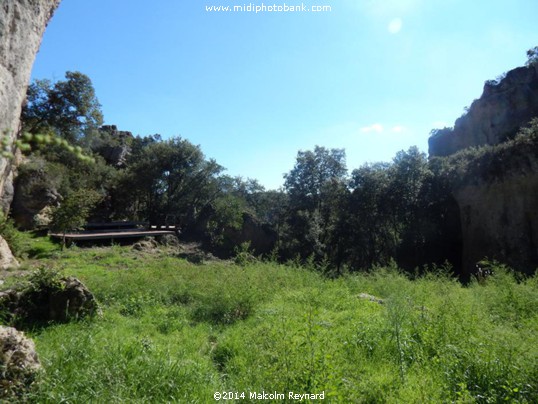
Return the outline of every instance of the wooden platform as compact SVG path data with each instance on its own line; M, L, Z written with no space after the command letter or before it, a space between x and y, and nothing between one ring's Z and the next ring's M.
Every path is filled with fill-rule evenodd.
M69 233L65 234L66 241L80 241L87 240L112 239L135 238L141 238L151 236L176 235L176 231L172 230L151 230L129 229L127 230L105 231L100 232L96 231L85 231L77 233ZM63 234L53 233L48 236L61 240L64 236Z

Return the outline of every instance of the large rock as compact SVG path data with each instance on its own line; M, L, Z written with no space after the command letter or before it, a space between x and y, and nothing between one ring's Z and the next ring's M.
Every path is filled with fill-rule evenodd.
M482 96L473 102L467 113L455 121L454 129L446 128L438 131L429 138L429 156L448 156L468 147L499 144L514 136L520 127L524 126L534 117L538 116L538 64L530 66L517 68L508 72L501 81L489 81L485 84Z
M96 151L103 156L107 163L107 164L119 167L123 167L127 164L127 159L131 153L131 149L128 143L133 137L132 133L128 131L122 131L118 130L116 125L104 125L100 128L100 132L107 137L108 142L98 147Z
M48 320L61 322L73 319L99 314L100 310L96 301L93 295L81 281L73 277L62 278L63 285L62 289L50 295L48 301Z
M6 241L0 236L0 271L12 267L17 267L19 264L15 257L13 255Z
M66 277L47 285L35 284L23 290L10 289L0 293L0 311L6 312L11 319L21 324L46 323L51 321L58 322L65 322L71 320L100 314L100 309L93 295L81 281L72 277Z
M15 196L12 202L11 209L11 215L19 228L25 230L32 230L47 226L51 219L51 208L56 207L60 204L62 197L57 191L59 185L60 179L55 177L48 172L46 166L46 162L40 159L29 159L29 163L20 166L19 170L20 174L15 181Z
M22 394L34 381L37 374L41 370L41 365L38 358L33 341L25 337L24 334L11 327L0 326L0 399L14 399Z
M0 7L0 135L5 134L12 144L18 134L22 104L25 98L32 67L37 52L46 26L60 0L2 0ZM5 212L11 201L14 164L13 160L0 157L0 195L1 207Z

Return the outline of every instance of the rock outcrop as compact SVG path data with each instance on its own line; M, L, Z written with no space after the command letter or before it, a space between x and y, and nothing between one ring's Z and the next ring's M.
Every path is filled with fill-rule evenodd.
M0 270L5 269L12 267L17 267L19 264L15 257L13 255L6 241L0 236Z
M429 139L429 156L448 156L466 148L487 145L493 145L506 141L515 135L519 128L525 125L534 117L538 116L538 64L529 66L517 68L508 72L501 81L489 81L485 83L482 96L473 102L466 114L456 120L454 128L447 128L439 130Z
M22 104L26 96L26 92L34 60L47 24L60 0L3 0L0 9L0 130L13 141L17 135ZM12 169L12 165L10 159L2 158L0 162L0 199L4 194L4 189Z
M20 122L21 107L26 95L26 91L35 57L41 42L42 36L49 20L61 0L2 0L0 7L0 135L5 136L9 139L9 144L13 143L18 133ZM11 202L13 186L12 187L14 164L14 160L0 157L0 197L1 207L5 212Z
M102 155L108 164L117 167L125 167L128 157L131 153L131 149L128 143L133 137L132 133L128 131L118 131L116 125L104 125L100 128L100 132L108 138L108 142L97 148L97 152Z
M60 278L55 285L35 285L25 290L9 289L0 293L0 309L15 321L25 324L56 322L64 322L74 319L100 314L100 309L93 295L83 283L74 277Z
M445 129L436 133L429 139L430 157L447 156L458 164L466 160L464 171L453 184L451 192L458 205L462 244L462 270L464 275L468 275L474 271L476 263L485 258L500 261L521 272L532 273L538 268L538 136L537 129L532 130L516 141L512 140L520 128L526 126L532 118L538 116L538 65L512 69L499 83L487 82L482 97L473 103L467 114L457 120L454 129ZM470 147L481 148L475 152L466 154L456 153ZM446 220L458 220L454 217Z
M11 327L0 326L0 362L1 366L0 377L0 399L16 400L33 382L37 374L41 370L41 365L37 355L33 341L25 337L23 333Z
M28 159L28 163L22 164L19 168L19 174L14 183L15 195L11 205L11 215L20 229L27 230L34 230L49 224L51 219L51 209L58 206L63 198L56 189L59 187L60 179L47 171L47 163L41 159Z

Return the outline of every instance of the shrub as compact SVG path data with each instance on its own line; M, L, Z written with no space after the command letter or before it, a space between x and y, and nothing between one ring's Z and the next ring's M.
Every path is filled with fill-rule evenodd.
M0 209L0 236L4 238L10 247L11 250L14 255L20 257L23 251L22 238L19 232L16 228L12 220L6 217L6 216Z

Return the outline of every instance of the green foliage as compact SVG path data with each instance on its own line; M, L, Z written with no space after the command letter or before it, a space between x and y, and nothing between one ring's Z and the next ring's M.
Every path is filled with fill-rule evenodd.
M345 180L347 172L345 158L345 151L342 149L333 149L329 150L323 147L316 146L314 151L299 151L297 157L295 166L289 173L284 175L285 181L285 188L290 196L290 203L296 208L310 211L317 208L320 209L325 199L325 194L333 183L337 183Z
M366 269L375 264L387 265L392 258L398 257L402 250L418 254L423 247L425 230L424 218L429 203L427 185L432 176L426 156L415 147L411 147L407 152L402 151L398 152L392 163L367 164L353 171L350 185L353 190L349 199L348 229L349 263L351 267ZM410 259L417 265L416 260Z
M236 265L242 266L246 266L253 263L257 261L256 257L254 256L253 252L250 247L250 242L245 242L237 246L235 250L235 257L234 261Z
M63 243L65 246L65 234L69 231L81 229L86 222L91 211L102 198L100 194L92 190L79 190L74 192L62 201L61 205L53 210L50 226L50 230L64 234Z
M534 158L538 158L538 118L534 118L511 139L499 144L465 149L449 157L433 159L432 163L439 167L439 175L446 177L453 187L459 187L472 184L479 184L485 181L490 182L507 178L529 167Z
M192 224L197 218L199 213L213 198L216 188L215 177L223 169L214 160L206 161L199 147L192 144L188 141L179 137L164 141L149 141L145 144L134 146L126 171L119 177L115 195L126 212L133 216L142 214L144 218L154 221L164 221L166 215L175 215L178 222L185 225ZM139 139L139 143L145 140Z
M53 132L33 134L29 132L25 132L12 144L7 131L0 136L0 144L2 148L1 154L3 158L14 159L13 149L16 148L22 152L28 154L33 151L41 149L42 150L46 150L46 154L50 154L50 147L55 148L58 150L62 150L66 153L70 154L81 161L94 163L95 159L83 151L82 147L78 146L75 146L65 139L55 135Z
M0 312L4 311L3 320L6 324L19 328L28 328L40 323L40 319L45 318L49 302L50 296L62 290L64 285L61 280L61 273L58 268L48 265L41 265L21 281L14 284L13 287L17 292L16 303L5 299L0 302Z
M230 194L225 194L216 198L212 204L213 211L211 217L207 222L206 227L206 231L212 245L216 246L224 244L225 240L225 231L230 229L235 230L241 230L243 223L243 215L246 210L246 205L244 199Z
M61 271L57 268L49 266L41 266L36 270L31 273L27 279L27 285L24 290L31 293L39 293L37 294L46 293L62 290L64 284L60 281L61 275Z
M13 159L14 157L13 151L13 147L10 136L9 135L9 130L4 130L0 136L0 155L2 158L9 159Z
M340 240L345 200L348 192L346 187L347 173L345 158L345 151L341 149L333 149L329 150L323 147L316 146L314 151L299 152L294 168L285 177L285 188L288 194L288 203L285 227L281 228L282 238L282 247L288 258L297 254L304 258L314 255L316 261L321 261L329 255L338 263L340 257L338 248L332 249L338 245Z
M5 215L0 208L0 235L9 245L11 250L14 255L19 257L22 255L23 249L22 237L20 233L16 228L13 221Z
M59 136L73 143L80 139L85 132L98 128L103 122L101 107L96 97L92 83L89 77L79 72L66 72L64 81L58 81L54 84L48 80L36 80L28 87L27 102L23 109L21 118L23 123L23 130L32 134L41 133L46 133L52 130Z

